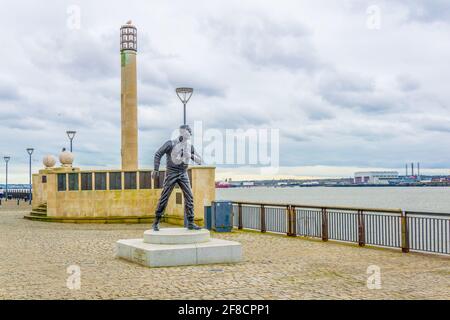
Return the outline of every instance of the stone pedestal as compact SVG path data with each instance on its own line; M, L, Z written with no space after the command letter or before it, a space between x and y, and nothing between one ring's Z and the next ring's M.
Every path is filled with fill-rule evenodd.
M240 243L232 241L211 238L209 231L205 229L197 230L189 230L185 228L164 228L159 231L155 231L151 230L145 231L143 239L125 239L116 241L116 257L122 258L145 266L152 267L175 266L204 264L225 263L235 263L241 261L242 252Z

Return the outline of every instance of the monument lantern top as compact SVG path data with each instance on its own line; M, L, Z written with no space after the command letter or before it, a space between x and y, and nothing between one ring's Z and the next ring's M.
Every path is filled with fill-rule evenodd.
M131 20L129 20L126 24L121 26L120 31L120 49L121 51L128 50L137 51L137 28L133 25Z

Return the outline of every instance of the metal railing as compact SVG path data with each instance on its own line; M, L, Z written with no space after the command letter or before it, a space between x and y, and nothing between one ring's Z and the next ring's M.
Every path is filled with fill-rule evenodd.
M8 199L17 199L28 200L30 193L29 189L8 189L8 195L7 193ZM0 195L0 199L6 198L6 192L5 192L1 194Z
M417 212L387 209L297 205L288 205L265 203L241 202L233 202L233 226L242 229L258 230L262 232L284 233L290 236L299 236L319 238L325 241L331 240L357 243L361 246L370 245L383 247L400 248L403 252L416 251L444 254L450 254L450 214L443 213Z

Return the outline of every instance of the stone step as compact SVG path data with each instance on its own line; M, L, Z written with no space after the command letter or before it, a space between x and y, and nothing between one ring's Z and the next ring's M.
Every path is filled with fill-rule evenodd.
M163 228L158 231L148 230L144 232L143 241L150 244L184 244L201 243L210 241L210 234L209 230L205 229L197 230L189 230L186 228Z
M45 212L36 211L32 211L31 213L30 211L30 215L35 216L39 216L46 217L47 215L47 213Z
M116 257L137 263L145 266L152 267L191 265L223 263L236 263L241 261L242 257L242 248L239 242L211 238L209 230L205 229L195 230L189 230L186 228L162 228L158 231L148 230L144 232L144 239L123 239L116 242Z
M25 215L24 218L29 220L38 221L47 221L47 216L42 216L34 215L28 214L30 215Z
M70 223L95 223L99 224L122 223L128 223L132 224L137 223L144 223L149 224L153 222L154 218L151 216L145 216L135 217L131 216L117 217L65 217L57 216L39 215L31 214L37 212L33 212L26 215L24 215L24 219L47 222Z
M186 265L237 263L242 260L242 251L241 244L238 242L211 238L208 242L187 244L177 244L173 245L163 244L152 244L146 243L142 239L124 239L116 241L116 257L140 264L149 267L185 266Z

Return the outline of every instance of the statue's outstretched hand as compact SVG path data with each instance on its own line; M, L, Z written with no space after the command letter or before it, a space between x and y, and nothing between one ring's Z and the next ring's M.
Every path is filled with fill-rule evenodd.
M202 159L198 154L194 154L193 156L193 160L196 164L201 165L202 163Z
M152 177L154 180L159 177L159 171L158 170L154 170L153 172L152 170Z

